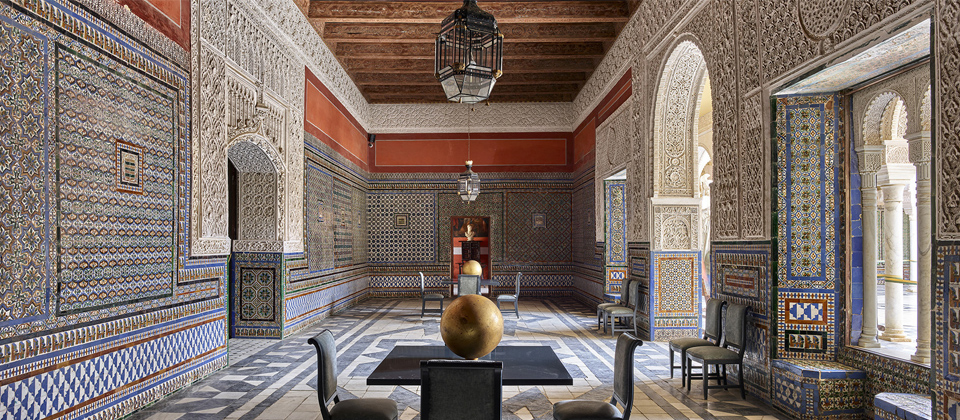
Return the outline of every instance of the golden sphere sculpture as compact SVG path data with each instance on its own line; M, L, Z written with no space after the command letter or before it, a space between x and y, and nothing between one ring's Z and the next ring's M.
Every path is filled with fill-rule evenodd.
M472 260L467 260L463 265L461 269L461 273L469 275L482 275L482 267L478 261Z
M490 353L501 341L503 333L503 318L500 310L491 300L480 295L464 295L454 300L444 311L441 317L440 326L441 337L448 348L454 353L466 359L477 359Z

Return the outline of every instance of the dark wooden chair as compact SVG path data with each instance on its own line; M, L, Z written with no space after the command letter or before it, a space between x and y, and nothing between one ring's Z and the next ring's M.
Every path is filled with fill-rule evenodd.
M398 420L398 410L396 402L390 399L371 398L340 400L338 396L336 344L332 333L325 329L307 341L312 344L316 347L318 357L318 396L323 420L352 420L356 419L375 420ZM333 402L333 407L328 410L328 405Z
M610 326L611 336L615 336L617 331L631 331L636 335L636 319L639 306L639 291L640 281L631 281L626 292L627 302L623 305L608 307L604 309L605 318L605 324ZM618 329L617 324L618 319L623 323L624 327Z
M443 307L444 295L439 293L425 293L425 278L422 272L419 272L420 280L420 294L422 306L421 313L421 319L425 313L443 314ZM426 309L426 304L431 301L439 302L439 309Z
M743 379L743 359L745 351L747 334L746 335L747 316L751 307L731 303L727 308L723 323L724 337L720 346L704 346L689 348L686 352L687 377L692 376L692 362L697 362L702 365L703 393L704 400L708 398L708 389L718 389L741 388L741 398L745 399L745 389ZM726 370L727 365L738 365L738 385L728 385ZM708 375L709 368L712 364L717 370L717 375ZM718 385L710 386L708 381L711 377L716 378ZM692 380L687 380L687 391L689 392ZM730 346L737 350L731 350ZM719 372L722 366L722 374Z
M518 272L515 281L515 294L512 295L508 294L502 294L497 296L496 303L498 307L503 312L510 312L502 310L501 303L511 303L513 306L513 311L519 319L519 309L518 304L520 289L520 282L522 274Z
M671 379L674 377L674 369L681 368L681 386L685 386L687 380L691 379L686 376L686 352L688 348L703 346L719 346L722 332L722 311L727 302L719 299L708 299L706 304L705 323L703 338L689 337L670 340L669 345L670 350L669 354L670 370ZM680 365L675 365L675 352L680 352Z
M627 287L622 287L621 291L621 295L622 299L618 302L611 302L601 303L597 305L597 315L598 329L602 328L601 327L601 321L603 321L603 332L606 332L606 319L604 315L607 308L618 306L628 306L629 301L629 297L626 292L626 291L630 289L630 285L635 281L630 281Z
M482 360L423 360L421 364L421 406L420 415L422 420L500 420L502 412L502 376L503 362Z
M634 355L636 348L643 344L641 340L629 333L625 333L618 337L615 351L614 370L614 391L610 402L582 400L571 400L561 401L553 405L553 420L603 420L608 419L629 420L634 398ZM617 403L624 408L622 412L617 408Z

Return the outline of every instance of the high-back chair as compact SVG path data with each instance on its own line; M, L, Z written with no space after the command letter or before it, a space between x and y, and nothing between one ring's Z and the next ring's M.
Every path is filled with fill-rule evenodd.
M553 419L558 420L593 420L610 419L629 420L634 398L634 355L636 348L643 344L641 340L629 333L624 333L618 338L615 351L614 370L614 389L613 396L609 403L601 401L575 400L561 401L553 405ZM622 412L617 408L617 403L624 408Z
M606 321L605 312L607 308L618 306L629 306L630 297L628 291L632 286L632 284L639 280L632 280L625 287L621 286L621 298L620 302L613 302L601 303L597 305L597 313L598 329L601 329L601 321L603 321L603 331L606 332Z
M743 379L743 359L745 351L747 335L746 331L747 325L747 316L750 310L748 306L736 304L730 304L727 308L723 323L724 336L722 346L701 346L687 349L686 355L687 377L692 376L692 362L697 362L702 364L703 396L706 400L708 396L708 389L714 389L741 388L741 398L745 399L745 389ZM738 365L738 385L729 385L727 381L726 365ZM718 385L708 386L708 373L710 365L714 365L717 370ZM692 380L687 379L687 391L689 392ZM737 351L729 349L733 346ZM722 366L723 373L719 374Z
M337 359L336 344L332 333L325 329L307 341L312 344L316 347L318 357L318 396L323 420L347 420L354 419L377 420L398 420L398 411L396 402L390 399L374 398L352 399L340 401L338 396L337 375ZM328 405L333 402L334 406L328 410Z
M723 307L727 304L724 300L711 298L706 301L705 326L703 333L703 338L690 337L674 339L669 341L670 353L669 352L670 373L672 379L674 376L674 369L681 368L681 386L685 386L687 380L691 379L686 376L686 352L688 348L703 346L716 346L720 345L722 330L722 313ZM680 352L680 365L675 365L675 352Z
M471 275L461 274L458 278L458 296L461 296L471 294L480 294L480 275Z
M605 322L610 326L611 336L615 335L617 331L632 331L636 335L636 319L640 301L639 296L639 291L640 281L633 281L629 283L626 295L628 300L625 306L619 306L607 307L604 311L606 318ZM617 329L616 319L620 319L624 324L624 327Z
M443 305L444 295L439 293L425 293L425 278L422 272L419 272L420 280L420 294L422 306L421 313L421 319L424 313L432 313L443 314ZM429 301L435 301L439 302L439 309L426 309L426 303Z
M502 374L503 362L483 360L423 360L421 364L421 407L420 414L422 420L500 420L502 412Z
M496 303L498 307L504 312L501 306L501 303L511 303L513 306L513 311L519 319L519 312L518 303L520 288L520 282L522 275L520 272L518 272L515 281L515 292L513 295L505 294L498 295Z

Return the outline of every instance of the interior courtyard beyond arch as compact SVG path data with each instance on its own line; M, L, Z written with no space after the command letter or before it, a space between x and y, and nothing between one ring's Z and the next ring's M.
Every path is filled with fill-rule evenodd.
M389 398L398 404L397 419L420 419L423 387L370 383L376 368L395 348L442 346L439 314L416 313L424 295L442 296L445 309L461 291L458 279L467 260L479 262L482 299L518 300L516 314L505 312L502 346L547 346L570 376L569 384L501 385L501 418L552 419L556 402L572 399L609 400L614 388L618 335L630 331L644 342L633 356L632 418L955 419L960 409L960 5L953 0L612 0L478 1L503 31L503 67L489 99L475 104L448 101L434 64L441 23L462 1L228 0L2 0L0 11L0 415L6 419L322 418L317 390L318 354L306 339L329 329L338 347L340 399ZM704 337L709 299L726 301L722 319L746 307L741 363L727 368L729 383L745 390L704 391L701 379L685 385L672 367L671 340ZM457 190L464 163L480 177L480 193L472 202Z

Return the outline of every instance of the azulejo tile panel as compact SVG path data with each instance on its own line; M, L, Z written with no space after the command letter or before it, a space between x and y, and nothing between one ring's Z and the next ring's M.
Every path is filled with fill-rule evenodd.
M650 295L651 302L650 311L651 339L659 341L683 337L694 337L699 335L701 299L700 256L699 251L678 251L676 252L651 252Z
M790 359L773 360L772 367L772 375L774 379L773 402L775 406L800 419L857 419L862 418L867 397L864 393L864 386L866 375L864 371L834 362Z
M436 216L436 195L432 193L403 192L389 193L372 193L368 194L366 211L369 222L370 235L368 239L369 243L370 261L374 263L409 262L433 262L437 260L436 250L438 226ZM403 214L402 224L397 226L398 214ZM439 226L447 226L449 222Z
M171 296L176 271L170 269L176 259L178 160L177 95L176 91L90 48L57 44L55 48L57 168L56 178L59 219L59 279L58 314L66 314L119 304ZM144 153L139 162L143 193L132 193L114 188L113 181L119 165L115 160L115 144L123 140L141 148Z
M883 392L903 393L923 395L930 395L930 368L922 365L888 357L851 347L843 347L837 351L837 362L865 371L867 376L864 392L867 397L866 401L868 413L873 404L872 397Z
M727 246L715 245L713 251L713 278L718 287L717 292L725 298L734 302L751 306L754 312L766 317L769 298L769 283L770 245L766 244L752 246Z
M624 264L626 260L627 245L626 238L626 185L625 181L605 181L606 237L607 256L606 264Z
M237 337L280 337L280 316L283 279L280 275L283 255L279 253L233 253L232 258L233 272L231 285L232 301L230 309L232 336Z
M333 199L333 176L316 163L307 159L305 167L306 188L304 193L305 207L305 231L306 251L310 272L321 272L333 270L334 265L334 233L336 222Z
M550 191L542 192L507 192L506 197L507 243L505 261L516 262L571 262L571 194L566 192Z
M839 98L833 95L815 96L781 97L777 101L777 151L778 237L779 262L778 285L782 287L832 289L836 287L839 210L837 206L839 170L837 162L839 156L838 147L840 136L837 117L842 110Z
M4 168L0 173L0 254L19 258L7 258L0 266L0 325L27 322L49 316L49 267L43 263L48 255L50 242L47 218L50 185L47 175L48 155L47 104L49 100L48 53L50 46L46 37L0 15L0 56L9 59L0 61L0 93L0 125L7 134L0 137L0 165Z
M837 293L832 291L822 291L818 292L788 289L781 289L779 293L778 314L778 332L777 343L780 354L790 354L789 357L802 358L821 358L836 352L836 305Z

